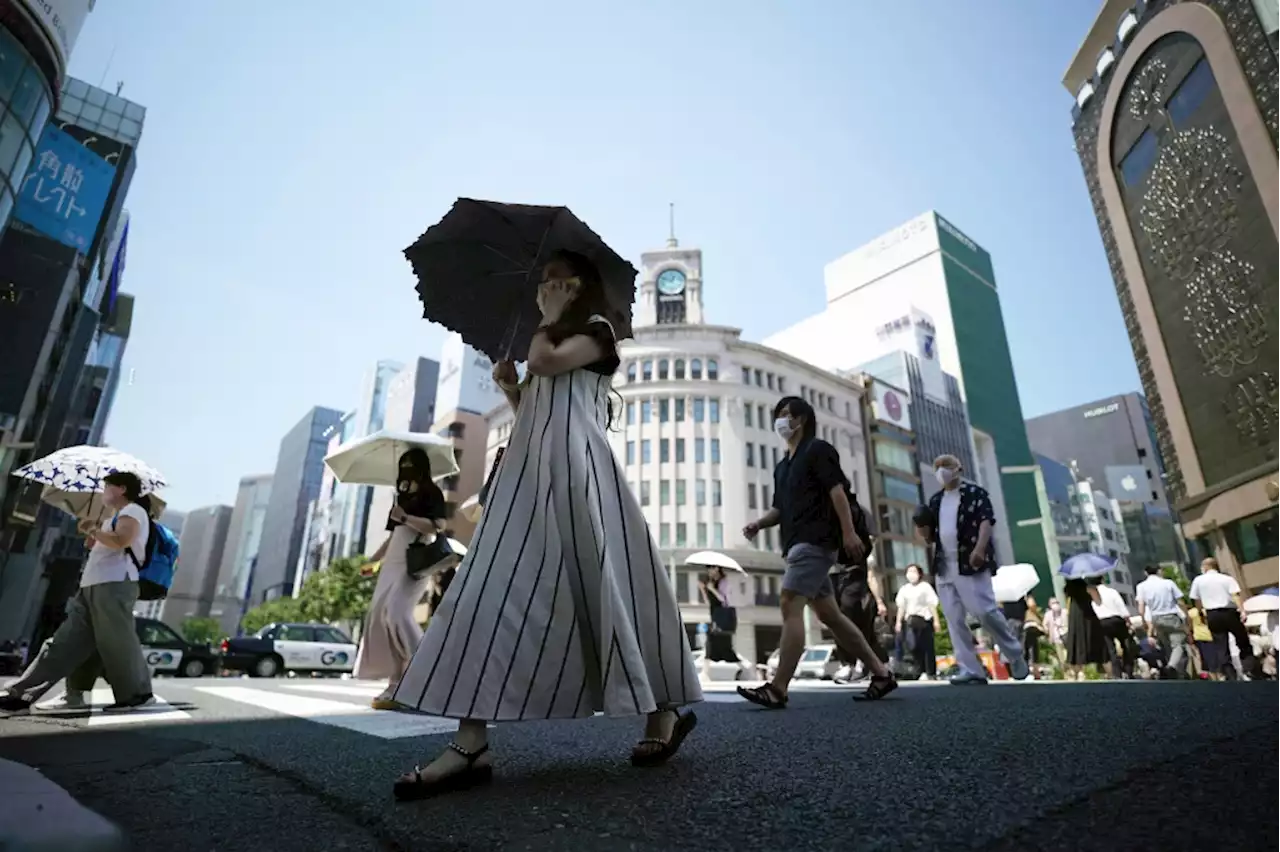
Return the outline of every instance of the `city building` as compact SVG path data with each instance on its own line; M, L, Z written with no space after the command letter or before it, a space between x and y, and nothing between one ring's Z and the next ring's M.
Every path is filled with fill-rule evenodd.
M340 423L343 415L333 409L314 407L283 438L272 479L270 495L259 542L259 550L249 594L250 606L293 593L299 555L302 549L310 504L319 496L324 470L323 460L329 444L330 429Z
M172 584L160 608L160 619L180 632L184 621L189 618L221 617L228 604L226 590L219 588L219 576L233 512L232 506L216 505L194 509L187 513L179 541L180 552Z
M765 513L772 503L772 471L786 448L773 431L772 407L786 394L806 398L817 410L818 435L836 446L856 495L869 494L862 382L816 367L780 350L741 339L740 329L708 324L704 321L701 250L681 247L672 238L665 249L642 254L633 339L622 341L611 443L629 484L641 504L664 563L669 564L686 627L695 645L700 625L709 624L709 613L697 590L698 569L682 563L699 550L716 550L737 560L753 579L754 605L740 609L736 645L740 655L763 663L779 643L781 622L778 606L783 567L777 528L763 531L752 544L740 533L747 522ZM487 473L497 449L508 441L513 419L506 402L490 410L488 452L483 470ZM821 641L815 622L810 639Z
M1165 470L1167 495L1196 556L1211 555L1247 589L1260 590L1277 584L1277 372L1280 197L1277 163L1278 106L1275 4L1222 0L1142 2L1107 0L1070 63L1062 83L1072 96L1073 136L1134 353Z
M7 82L0 98L0 137L5 140L5 154L0 171L0 231L7 225L34 154L37 140L56 106L56 96L62 89L71 56L82 27L94 4L94 0L71 0L54 4L37 0L6 0L0 7L0 73Z
M5 357L0 360L0 549L7 554L5 586L0 592L0 638L43 639L64 618L66 598L74 592L84 553L72 519L41 504L39 486L10 478L10 471L94 430L94 421L107 418L99 395L92 420L85 408L95 396L96 340L119 330L119 296L127 225L122 229L123 207L134 173L145 108L111 93L67 77L53 120L44 123L0 242L0 267L7 275L0 289L0 339L5 340ZM13 3L0 8L0 21L10 23Z
M1118 502L1111 498L1103 491L1094 487L1090 481L1078 478L1078 472L1073 470L1073 475L1077 477L1074 483L1074 503L1087 537L1090 551L1108 557L1116 562L1116 568L1107 576L1107 583L1121 593L1127 604L1133 604L1134 580L1133 573L1128 563L1128 546Z
M1029 448L990 254L946 219L932 210L825 266L826 309L766 339L765 344L828 370L850 370L904 349L920 359L925 395L947 402L946 373L956 378L975 438L985 435L992 446L972 449L975 465L988 471L988 481L982 483L1006 509L1008 522L996 526L1008 531L1014 561L1045 568L1044 532L1033 527L1040 520L1035 478L1036 467ZM936 360L939 370L924 370L924 363ZM948 450L963 459L963 446Z
M228 601L219 617L224 633L231 636L237 635L240 619L247 610L255 564L257 559L271 494L272 474L260 474L241 478L238 486L236 499L229 523L217 582L219 588L225 588Z
M1052 594L1063 601L1063 579L1059 572L1062 563L1072 556L1092 550L1089 535L1082 516L1078 509L1077 481L1069 466L1048 457L1036 455L1035 460L1037 467L1036 480L1042 518L1047 521L1037 526L1045 538L1045 546L1048 557L1047 567L1051 576Z
M1091 481L1119 502L1130 547L1130 562L1140 571L1147 563L1182 567L1185 562L1179 531L1166 496L1165 473L1155 437L1155 429L1145 398L1137 392L1107 398L1029 419L1026 424L1029 442L1034 453L1073 465L1081 477Z

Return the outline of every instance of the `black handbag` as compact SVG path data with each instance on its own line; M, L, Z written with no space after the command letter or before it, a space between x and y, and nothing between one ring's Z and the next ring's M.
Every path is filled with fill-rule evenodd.
M446 536L439 532L431 542L423 542L421 534L408 545L406 553L406 568L408 576L414 580L421 579L433 571L455 566L461 559L449 544Z

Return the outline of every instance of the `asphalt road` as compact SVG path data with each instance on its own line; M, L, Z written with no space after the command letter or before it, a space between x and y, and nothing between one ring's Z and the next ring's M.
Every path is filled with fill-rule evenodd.
M605 719L501 725L491 738L500 779L490 788L410 805L392 803L389 785L396 774L430 758L448 741L447 721L367 710L368 686L338 680L165 680L155 688L171 705L118 720L96 714L43 712L0 720L0 757L37 767L86 805L118 823L139 850L209 852L580 850L920 850L1275 849L1277 845L1277 686L1273 683L1166 683L1006 684L967 688L914 684L879 704L854 703L844 687L794 692L789 710L760 711L723 692L696 709L701 723L677 759L662 769L634 770L626 760L639 723Z

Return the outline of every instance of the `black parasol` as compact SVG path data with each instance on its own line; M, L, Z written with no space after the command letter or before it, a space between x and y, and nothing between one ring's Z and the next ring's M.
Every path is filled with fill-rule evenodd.
M542 267L557 250L568 250L587 256L599 271L612 312L609 318L619 339L631 335L631 315L637 271L566 207L509 204L461 198L445 216L404 252L419 280L417 289L424 307L424 317L460 334L464 341L494 360L526 360L531 339L542 317L535 301Z

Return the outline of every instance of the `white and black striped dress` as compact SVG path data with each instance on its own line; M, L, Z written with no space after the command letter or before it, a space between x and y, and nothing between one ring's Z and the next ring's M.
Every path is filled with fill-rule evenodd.
M549 378L534 377L524 390L511 438L468 552L396 690L395 701L436 716L493 721L586 717L599 710L610 716L639 715L703 700L675 595L639 505L611 449L606 432L612 374L618 359Z

